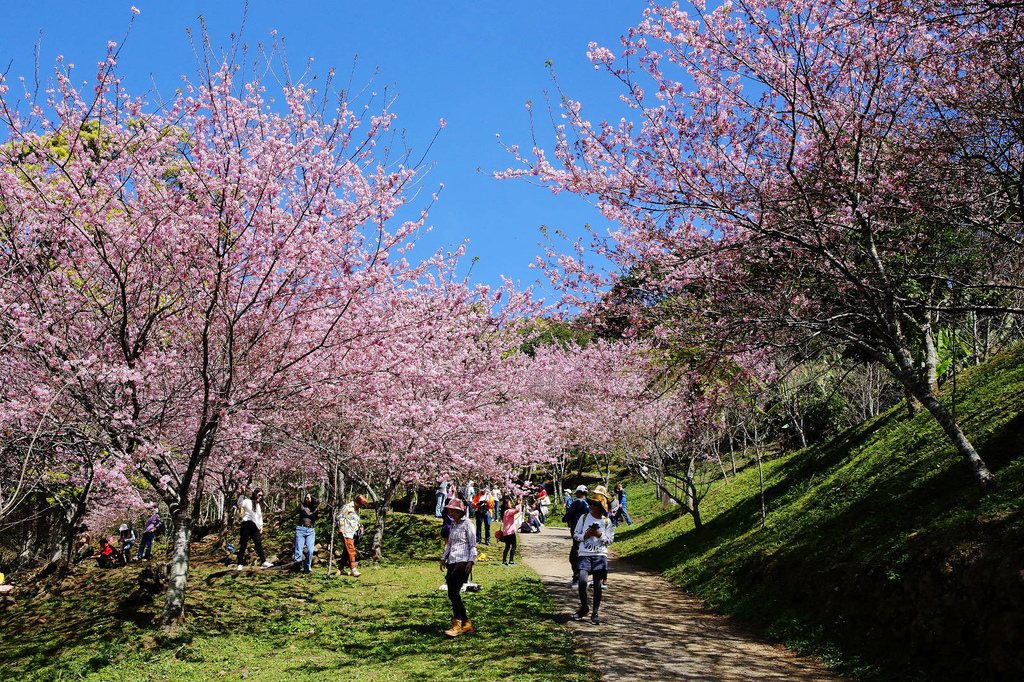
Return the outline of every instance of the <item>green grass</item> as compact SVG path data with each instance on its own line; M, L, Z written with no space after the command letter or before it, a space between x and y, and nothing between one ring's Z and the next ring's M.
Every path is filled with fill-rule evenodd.
M57 680L136 681L147 680L450 680L598 680L594 667L577 650L567 630L554 622L554 606L537 578L526 569L478 562L473 578L484 587L480 593L466 595L467 609L479 632L452 640L442 635L452 617L447 596L436 588L444 582L437 563L440 550L435 520L399 514L388 517L393 536L386 545L389 561L362 564L363 577L326 579L322 573L239 573L200 559L190 572L186 629L171 637L162 637L151 624L158 604L130 616L115 612L116 602L134 588L140 565L108 571L87 567L75 574L75 591L7 612L0 620L0 680ZM266 540L271 550L288 540L284 530Z
M705 528L696 532L689 517L661 509L650 486L630 486L630 511L643 521L616 533L616 548L623 557L659 571L718 610L734 616L798 650L819 655L845 673L866 678L953 679L1024 676L1023 645L1015 640L1024 629L1024 524L1019 508L1024 490L1024 403L1024 345L960 376L956 408L965 432L1004 485L998 492L983 497L933 419L926 412L910 419L901 407L818 445L764 462L769 515L762 530L756 466L746 467L734 481L717 484L702 506Z

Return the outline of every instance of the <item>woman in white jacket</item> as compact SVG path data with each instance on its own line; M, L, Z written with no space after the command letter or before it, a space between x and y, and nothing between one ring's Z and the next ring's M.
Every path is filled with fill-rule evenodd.
M608 517L609 507L609 497L604 486L596 486L588 499L589 512L578 520L573 533L574 539L579 542L579 587L580 609L572 616L572 620L584 620L589 614L591 623L599 626L600 620L598 614L602 596L602 581L607 578L607 564L608 547L612 544L614 537L614 528ZM589 576L593 576L593 611L588 606L587 582Z
M263 549L261 534L263 526L263 502L264 494L261 488L253 491L251 499L247 498L241 501L242 519L240 526L240 539L237 557L237 569L242 570L246 564L244 558L248 543L251 538L258 556L262 563L260 568L267 568L273 566L266 559Z

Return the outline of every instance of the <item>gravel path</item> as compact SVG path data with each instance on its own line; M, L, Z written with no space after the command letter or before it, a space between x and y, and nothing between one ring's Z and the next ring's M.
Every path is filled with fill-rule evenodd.
M688 595L655 573L641 570L614 558L610 561L608 587L603 596L600 614L603 623L597 627L587 622L571 622L568 617L579 607L578 594L566 585L571 575L568 559L571 542L565 527L545 527L541 534L520 535L523 561L538 574L559 607L559 620L566 622L600 667L605 680L666 680L839 680L816 662L798 657L784 648L761 641L741 631L724 617L713 614L697 599Z

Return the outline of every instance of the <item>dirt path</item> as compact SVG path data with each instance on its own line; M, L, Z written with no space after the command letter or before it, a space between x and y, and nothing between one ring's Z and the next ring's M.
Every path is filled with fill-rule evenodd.
M767 679L794 680L835 680L839 678L813 661L800 658L782 647L761 642L730 624L726 618L711 613L701 603L655 573L644 571L616 559L609 561L609 588L602 597L601 626L569 621L569 617L579 606L577 592L566 585L571 575L568 559L571 542L565 527L547 527L539 534L521 535L523 561L540 576L548 591L559 606L559 619L566 621L600 666L606 680L744 680Z

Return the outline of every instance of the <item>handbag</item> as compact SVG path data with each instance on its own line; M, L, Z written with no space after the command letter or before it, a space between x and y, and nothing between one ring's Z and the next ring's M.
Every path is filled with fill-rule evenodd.
M498 529L495 533L495 539L501 541L504 536L502 530Z

